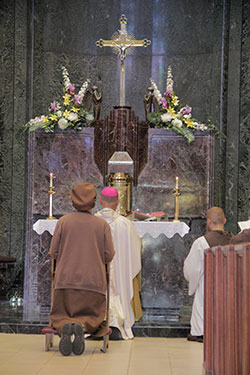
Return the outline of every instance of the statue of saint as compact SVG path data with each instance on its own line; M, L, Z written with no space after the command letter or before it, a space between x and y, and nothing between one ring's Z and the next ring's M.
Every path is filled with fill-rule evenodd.
M146 95L144 95L144 106L146 119L147 121L147 117L152 111L153 107L154 91L153 87L148 87L148 94Z
M98 92L98 90L97 86L93 86L92 89L92 99L93 107L94 117L94 121L96 121L98 120L100 116L101 106L102 98L102 94Z

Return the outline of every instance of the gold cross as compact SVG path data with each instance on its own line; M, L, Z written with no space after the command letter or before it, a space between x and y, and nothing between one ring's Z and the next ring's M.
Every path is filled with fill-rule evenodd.
M121 25L121 29L114 33L111 40L105 40L101 39L96 42L96 45L101 48L104 47L112 47L120 59L121 63L120 70L120 106L125 106L125 61L127 53L129 48L134 47L146 47L150 45L151 41L146 39L140 40L136 40L132 34L128 33L126 28L127 20L126 15L122 14L119 20Z

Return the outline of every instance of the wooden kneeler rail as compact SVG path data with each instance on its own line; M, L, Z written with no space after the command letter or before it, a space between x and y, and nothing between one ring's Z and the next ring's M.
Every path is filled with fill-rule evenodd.
M205 298L204 305L204 371L205 375L250 375L250 243L247 244L220 246L210 249L205 252L204 274L204 294Z
M41 333L45 335L45 351L48 351L53 348L54 344L54 336L58 334L57 330L52 327L50 322L50 326L46 327L42 329ZM106 324L109 328L109 311L110 289L110 264L106 264L106 274L107 286L107 290L106 301L107 299L106 308ZM56 263L55 259L52 259L51 266L51 301L53 301L54 288L54 284L55 268ZM110 328L110 332L107 335L103 336L103 346L100 350L105 354L109 346L109 335L110 335L112 331Z

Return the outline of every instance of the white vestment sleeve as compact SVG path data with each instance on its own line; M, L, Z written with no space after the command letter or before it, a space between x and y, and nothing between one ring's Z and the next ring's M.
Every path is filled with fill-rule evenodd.
M202 236L195 240L193 244L187 257L184 262L184 266L183 270L185 279L189 282L189 295L194 294L198 287L202 276L204 271L204 253L205 249L209 248L209 245L206 240L204 236Z

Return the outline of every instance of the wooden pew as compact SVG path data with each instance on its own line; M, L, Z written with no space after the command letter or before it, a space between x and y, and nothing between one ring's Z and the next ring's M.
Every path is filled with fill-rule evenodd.
M209 375L250 375L250 243L245 244L221 246L206 250L205 255L204 274L204 374Z

